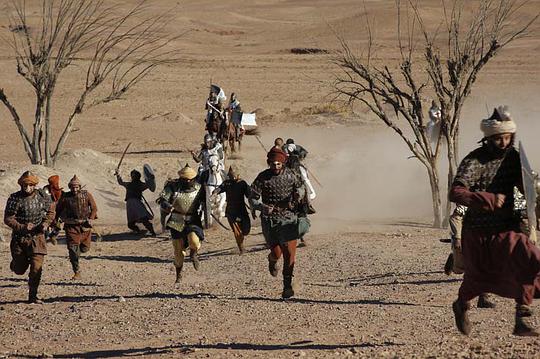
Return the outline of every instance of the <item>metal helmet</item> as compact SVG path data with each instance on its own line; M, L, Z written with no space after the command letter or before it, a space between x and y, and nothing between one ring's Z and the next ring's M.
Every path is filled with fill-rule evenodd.
M207 134L204 137L204 143L207 144L208 142L212 142L214 140L212 136L213 135Z

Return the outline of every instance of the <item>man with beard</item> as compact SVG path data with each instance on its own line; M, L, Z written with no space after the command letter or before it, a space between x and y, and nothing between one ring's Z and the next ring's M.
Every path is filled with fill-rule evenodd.
M179 179L168 182L161 193L158 200L164 211L170 214L166 227L170 229L174 251L174 263L176 271L176 284L180 284L182 277L182 272L185 255L188 248L190 249L190 257L195 270L199 270L200 264L198 257L198 252L204 239L204 233L202 227L200 206L205 197L204 189L196 180L197 172L187 165L178 172Z
M513 145L516 131L516 125L505 106L499 106L490 117L481 121L481 129L484 135L481 146L467 155L460 164L450 192L450 200L468 208L463 220L462 239L462 249L465 266L463 281L459 289L458 298L453 304L453 310L457 327L463 334L468 335L472 329L468 316L471 300L483 293L492 293L515 300L516 304L514 335L523 336L539 336L531 323L532 311L530 306L534 297L540 295L540 251L520 229L520 218L514 214L514 187L522 188L522 181L520 157Z
M225 212L227 218L235 237L240 254L245 253L244 240L249 233L251 228L251 223L245 202L245 198L249 199L251 196L251 189L247 183L241 178L240 172L237 166L231 165L228 172L228 179L223 182L212 194L215 195L225 192L227 201Z
M92 223L97 217L97 206L93 197L88 191L81 189L81 184L76 175L70 181L68 185L70 192L64 193L60 199L56 208L57 218L60 218L64 224L64 228L69 256L74 274L71 280L76 280L81 279L81 273L79 261L80 255L89 251L91 245Z
M123 181L122 178L118 172L115 173L118 184L126 188L126 195L125 197L127 213L128 228L137 233L142 232L136 223L142 223L152 236L156 236L152 223L153 217L151 213L150 214L143 201L143 192L149 188L147 184L141 181L141 173L136 170L132 170L130 174L131 180L130 182Z
M282 298L288 298L294 296L293 277L297 244L297 240L306 232L308 228L300 228L299 223L307 224L303 221L299 222L297 212L296 214L299 196L298 189L303 185L300 177L292 170L284 166L288 155L280 149L272 148L267 155L267 163L269 168L258 174L252 185L252 206L261 211L261 224L264 237L271 251L268 257L270 275L278 276L277 262L282 255L284 259L283 268L283 285Z
M51 201L56 204L59 200L63 193L63 189L60 185L60 179L58 175L53 175L48 178L48 184L43 188L44 192L50 196ZM57 245L57 238L60 232L61 228L60 222L56 218L51 224L49 228L47 228L45 233L47 241L50 241L53 245Z
M20 191L11 194L7 202L4 217L4 223L12 229L12 237L10 245L12 260L9 268L18 275L22 275L30 268L28 276L29 294L28 303L43 303L37 296L42 273L44 257L47 253L44 231L52 222L55 216L54 205L43 191L37 190L36 187L39 182L39 178L28 170L19 179Z

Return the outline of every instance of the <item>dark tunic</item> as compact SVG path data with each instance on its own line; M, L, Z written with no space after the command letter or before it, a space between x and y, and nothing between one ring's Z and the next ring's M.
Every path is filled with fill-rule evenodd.
M11 244L12 251L19 247L30 256L34 254L47 254L46 244L44 234L44 229L49 226L55 217L54 204L48 195L42 191L36 190L33 194L27 195L22 191L11 194L7 202L4 217L4 223L13 230ZM31 231L27 231L26 226L31 223L37 227Z
M513 207L514 187L522 188L520 159L517 151L513 147L504 152L496 151L485 145L470 153L459 166L450 194L450 200L469 208L464 218L462 234L462 244L465 268L464 278L459 291L460 300L468 301L482 293L490 292L513 299L522 304L530 304L535 294L535 286L540 289L540 250L520 230L519 217L514 214ZM495 208L496 194L503 194L507 197L502 208Z
M152 220L153 218L152 214L148 210L143 201L143 192L149 188L147 184L141 181L135 181L127 182L123 181L121 177L117 176L118 183L126 189L125 202L126 200L127 219L128 223L135 223L142 222L148 220Z
M302 184L300 177L293 171L288 168L284 168L280 174L274 174L272 170L268 169L260 173L256 178L251 186L252 190L252 197L256 199L260 198L263 206L261 213L261 222L263 234L267 242L271 247L285 242L299 238L298 227L298 219L296 214L293 210L296 206L296 201L299 195L297 191Z
M246 235L249 234L251 227L251 223L248 212L246 208L245 198L251 198L251 187L243 180L236 181L228 179L221 184L219 188L219 192L225 192L227 201L225 213L228 220L231 225L235 222L239 222L242 234Z

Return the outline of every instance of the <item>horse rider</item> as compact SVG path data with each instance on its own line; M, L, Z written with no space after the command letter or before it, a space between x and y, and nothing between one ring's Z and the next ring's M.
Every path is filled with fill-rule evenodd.
M186 251L189 247L190 253L190 257L195 270L199 270L200 263L198 257L198 252L204 239L204 233L202 228L201 213L200 208L205 197L204 187L196 182L197 172L187 165L178 172L178 179L167 182L159 197L158 201L162 209L170 214L167 224L167 228L170 229L174 252L174 264L176 271L176 284L180 284L182 277L182 270Z
M224 153L222 145L210 134L206 134L204 137L204 143L201 147L201 150L197 153L191 152L194 161L200 164L198 170L198 176L200 180L204 177L204 173L210 169L210 157L215 156L217 157L219 165L217 170L224 171Z
M237 96L235 93L231 93L230 100L229 104L227 108L227 111L229 115L228 117L230 121L234 124L236 132L236 136L240 135L245 131L243 126L241 123L241 117L242 109L240 103L237 98ZM239 116L235 117L233 113L239 113Z
M215 92L211 91L205 105L205 110L207 110L206 123L207 130L213 116L217 115L222 118L224 118L224 106L223 101Z

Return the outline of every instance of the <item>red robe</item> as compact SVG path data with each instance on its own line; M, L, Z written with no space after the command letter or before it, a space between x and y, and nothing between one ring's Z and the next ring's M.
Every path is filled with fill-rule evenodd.
M459 298L463 301L468 301L483 293L493 293L505 297L514 299L520 304L531 304L533 297L539 297L540 291L540 249L531 242L526 234L520 232L518 228L509 229L469 228L463 227L462 234L462 244L465 266L465 272L462 284L459 290ZM465 187L455 183L450 193L450 200L456 203L464 205L474 210L484 211L490 213L499 213L506 209L496 209L495 204L495 194L488 192L471 192Z

